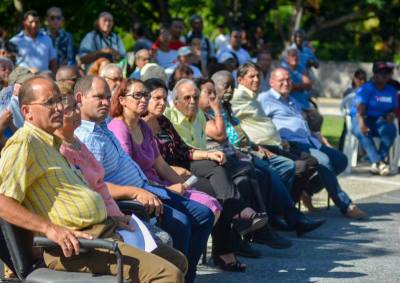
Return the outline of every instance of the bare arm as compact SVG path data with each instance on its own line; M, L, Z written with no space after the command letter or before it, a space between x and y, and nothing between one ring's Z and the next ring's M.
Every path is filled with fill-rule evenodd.
M366 134L371 130L366 126L365 122L364 117L366 109L366 105L362 103L361 103L357 105L357 117L359 124L360 131L365 134Z
M185 182L183 178L178 175L171 167L169 164L168 165L160 154L157 159L155 161L154 166L156 170L158 175L163 179L168 181L174 184L179 183L183 183Z
M221 105L220 101L216 98L214 100L210 100L210 105L214 112L215 117L214 120L208 120L206 126L205 131L206 135L219 142L223 142L226 138L225 126L224 121L222 115Z
M51 240L57 243L62 249L65 256L70 257L74 253L79 255L79 243L76 237L80 237L88 239L92 239L91 235L78 231L70 230L52 223L48 220L36 214L32 213L15 200L9 197L0 194L0 217L6 221L19 227L32 231L42 233Z

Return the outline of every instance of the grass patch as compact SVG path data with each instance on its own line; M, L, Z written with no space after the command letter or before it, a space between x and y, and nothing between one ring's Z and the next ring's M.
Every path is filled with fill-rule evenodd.
M324 116L324 121L322 127L322 133L335 148L337 148L339 143L340 136L343 128L344 118L345 117L337 116L331 116L328 115Z

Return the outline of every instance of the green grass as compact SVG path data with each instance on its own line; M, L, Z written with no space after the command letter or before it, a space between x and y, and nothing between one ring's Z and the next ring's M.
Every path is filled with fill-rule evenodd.
M324 116L324 120L322 128L322 133L335 148L339 147L338 146L340 137L343 127L344 118L340 116Z

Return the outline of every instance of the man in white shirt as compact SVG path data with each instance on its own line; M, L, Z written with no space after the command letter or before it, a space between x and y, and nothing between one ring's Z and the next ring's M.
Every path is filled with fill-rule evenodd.
M239 29L235 29L231 31L229 44L224 47L223 47L218 51L217 56L219 60L223 53L229 52L233 54L233 55L237 60L239 64L240 65L241 65L251 60L251 58L249 54L246 50L241 47L242 37L242 31L238 30Z
M202 77L202 74L199 68L194 65L193 64L194 58L194 54L191 48L187 46L184 46L180 48L179 47L177 60L178 60L177 64L174 65L166 69L165 71L168 76L170 76L174 71L178 65L187 65L192 69L193 73L193 79Z

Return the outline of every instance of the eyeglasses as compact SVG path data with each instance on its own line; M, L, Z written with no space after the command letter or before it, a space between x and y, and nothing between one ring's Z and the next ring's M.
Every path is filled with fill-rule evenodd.
M105 76L104 78L111 80L115 82L118 81L119 82L123 80L123 78L121 77L112 78L112 77Z
M129 97L129 96L135 99L136 100L140 100L142 98L146 98L144 99L149 100L151 96L150 96L148 92L143 91L141 92L136 92L124 95L127 97Z
M191 101L192 98L194 101L198 101L199 100L199 96L197 95L192 95L194 96L188 95L183 97L183 101L187 102L187 103Z
M62 18L62 16L51 16L49 17L51 21L58 20L59 22Z
M55 108L59 105L64 106L63 104L63 100L61 96L58 96L60 97L52 98L44 102L33 102L26 105L39 105L43 106L47 108Z

